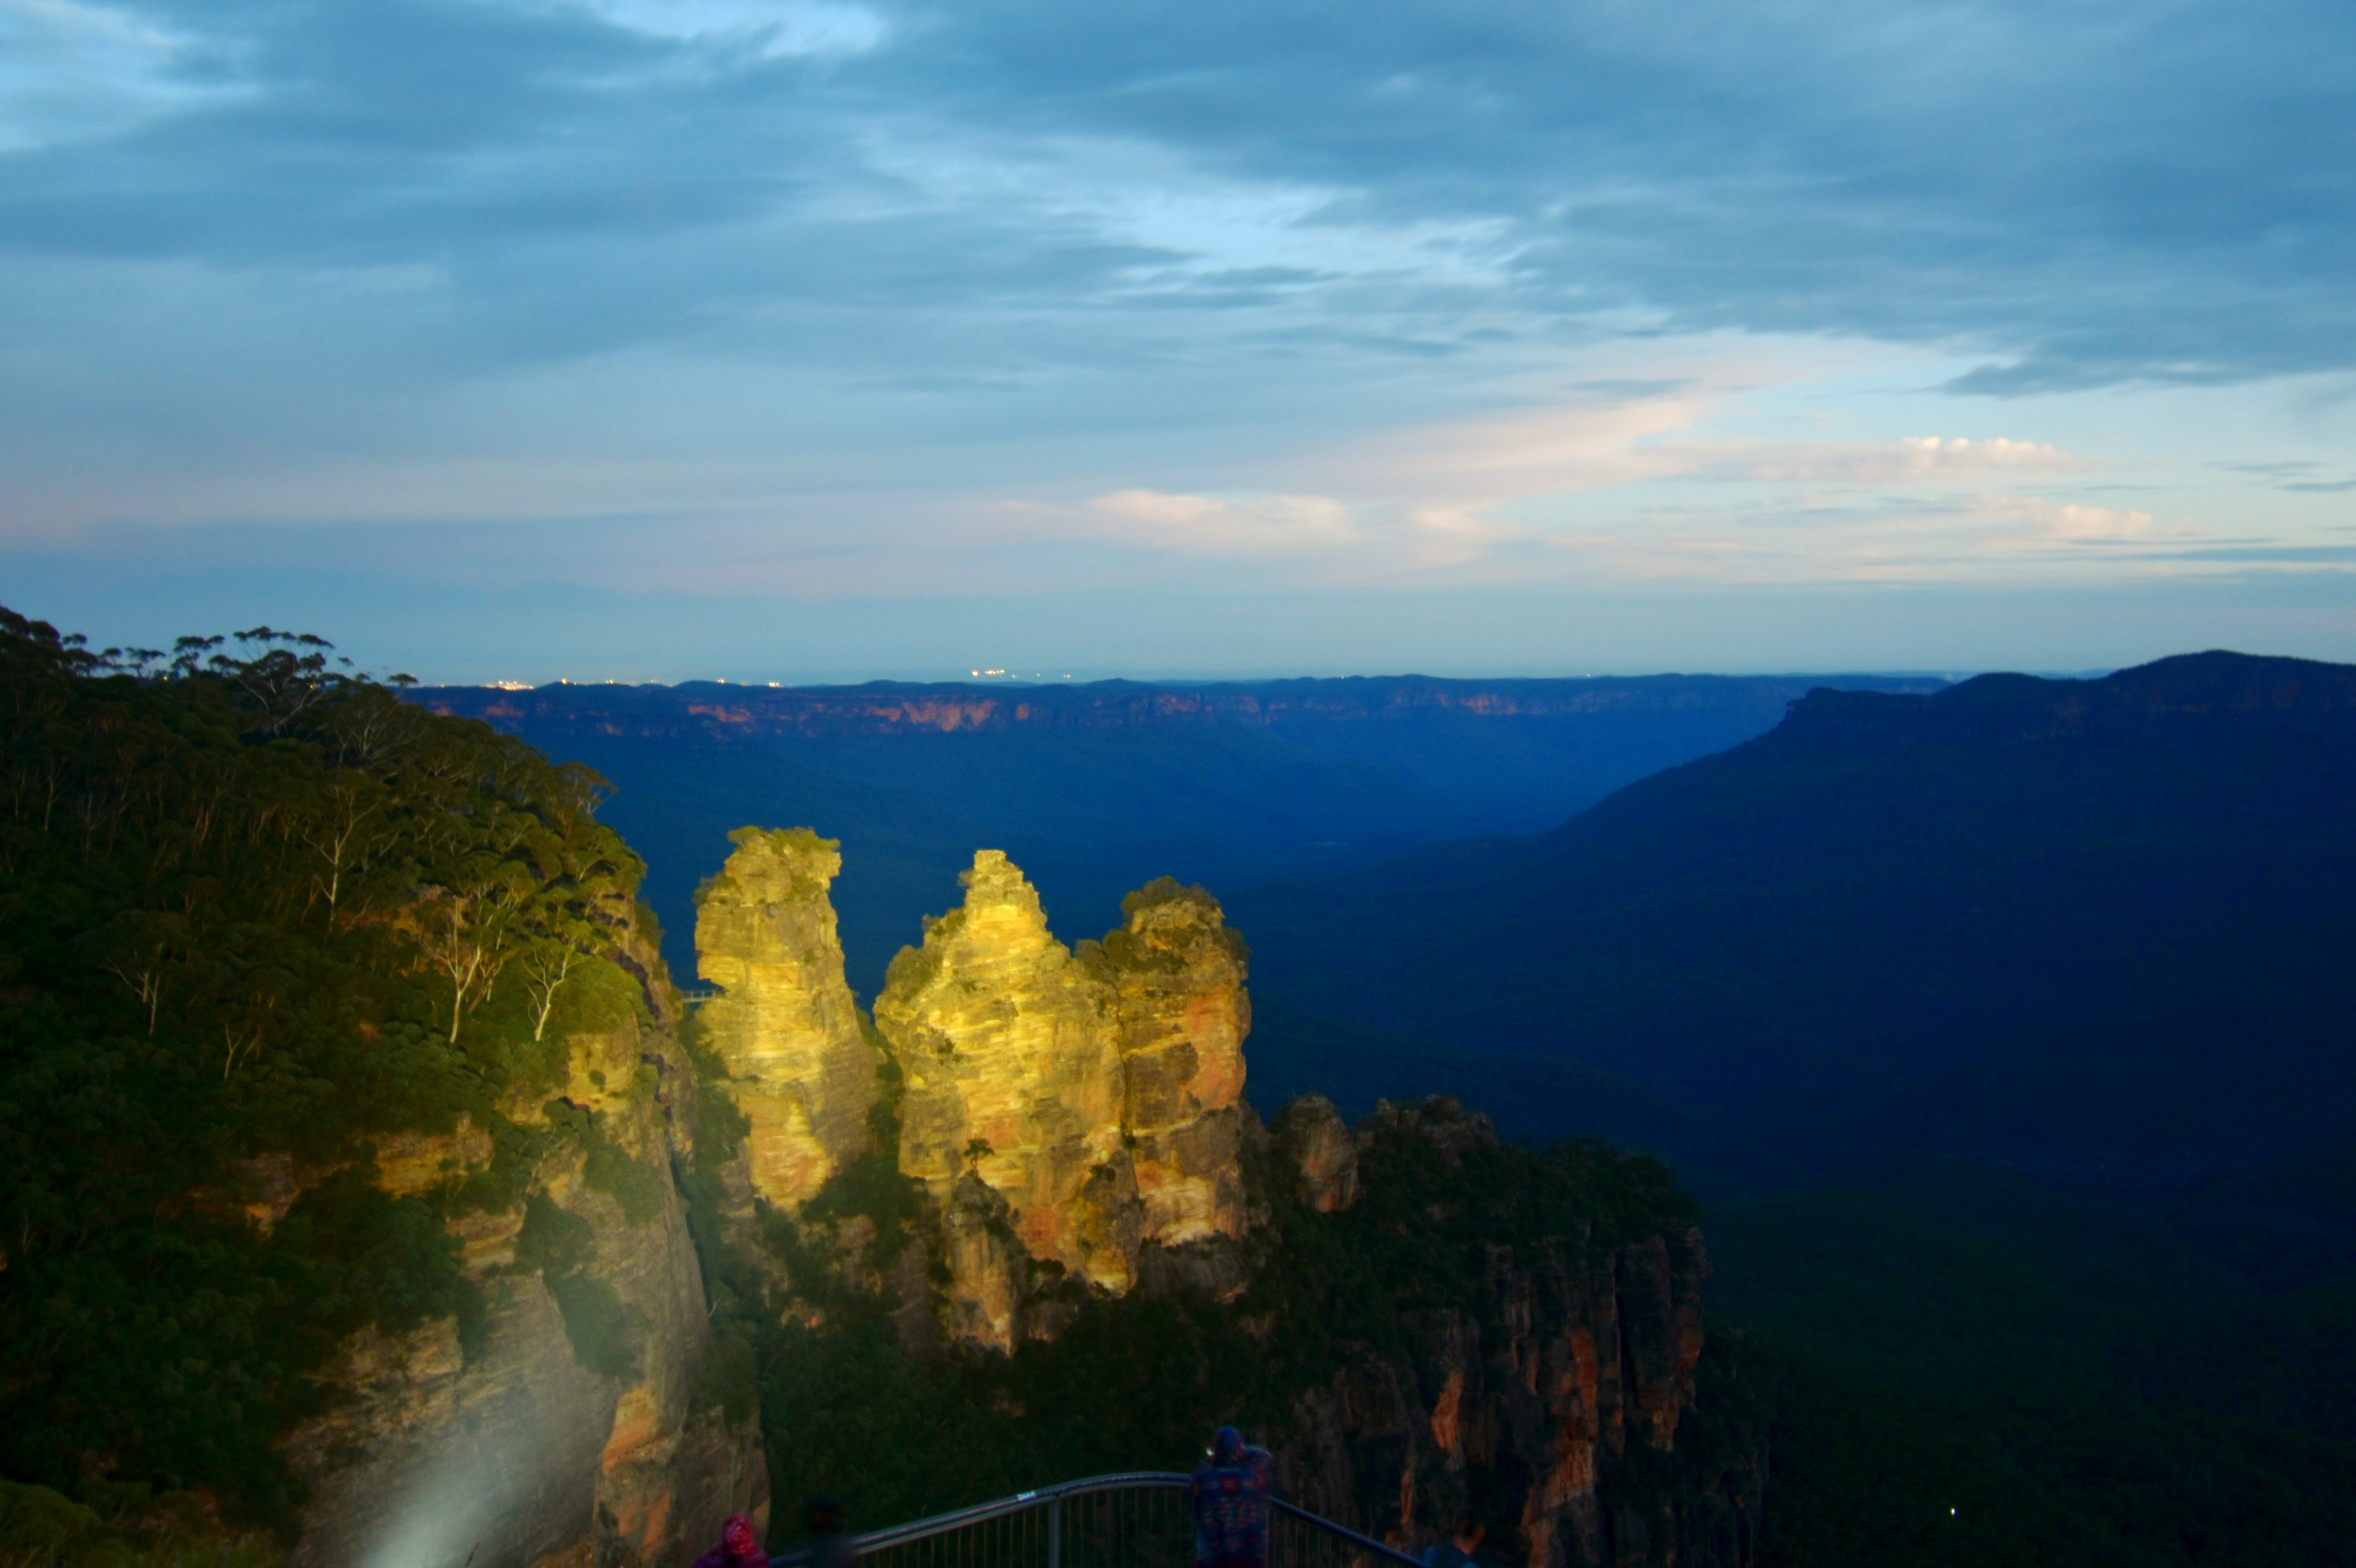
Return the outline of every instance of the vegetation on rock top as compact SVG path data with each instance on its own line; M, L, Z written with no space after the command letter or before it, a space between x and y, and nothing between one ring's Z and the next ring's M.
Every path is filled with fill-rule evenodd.
M209 1488L266 1518L296 1500L274 1440L322 1398L312 1375L348 1334L480 1310L442 1222L451 1208L519 1197L514 1133L501 1109L534 1103L561 1079L566 1030L614 1026L641 1006L639 984L606 955L632 909L641 863L594 815L603 781L476 723L436 716L333 661L321 640L255 628L236 639L184 639L175 652L90 650L47 626L0 609L0 1473L70 1491L100 1485ZM402 1131L449 1131L462 1112L492 1132L503 1155L491 1171L416 1196L393 1196L376 1185L369 1139ZM612 1161L594 1171L630 1208L645 1196ZM265 1155L300 1189L286 1208Z

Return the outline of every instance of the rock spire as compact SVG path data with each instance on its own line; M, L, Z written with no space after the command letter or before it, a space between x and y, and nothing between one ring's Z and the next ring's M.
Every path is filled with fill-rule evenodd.
M868 1116L878 1094L877 1058L863 1034L848 982L829 889L841 865L838 843L801 828L776 831L747 827L730 835L737 847L721 872L699 887L696 938L699 974L723 990L701 1010L703 1033L730 1076L726 1090L753 1125L746 1149L754 1191L762 1198L789 1209L797 1208L869 1144Z
M1241 1047L1251 1023L1245 981L1248 950L1211 895L1164 877L1124 899L1125 926L1082 950L1112 993L1111 1012L1125 1079L1121 1124L1143 1205L1145 1238L1169 1247L1242 1233L1244 1200L1238 1164L1245 1064Z
M1030 1254L1113 1291L1127 1289L1130 1265L1116 1238L1111 1243L1078 1212L1081 1196L1098 1169L1126 1167L1120 1123L1123 1082L1108 992L1049 930L1037 891L1001 851L982 851L961 879L969 891L963 907L932 923L922 948L901 952L876 1003L876 1022L905 1073L900 1166L943 1202L969 1169L1011 1206L1012 1225Z
M876 1023L905 1073L900 1161L903 1172L922 1181L949 1222L952 1331L1001 1347L1054 1328L1056 1313L1023 1310L1044 1273L1120 1294L1138 1283L1149 1251L1211 1247L1242 1234L1247 1223L1238 1159L1248 1003L1243 988L1246 951L1209 895L1164 879L1126 901L1127 926L1073 952L1050 933L1037 891L1001 852L983 850L965 875L965 906L932 923L922 948L902 951L876 1004ZM1226 1274L1214 1265L1190 1273L1215 1285Z

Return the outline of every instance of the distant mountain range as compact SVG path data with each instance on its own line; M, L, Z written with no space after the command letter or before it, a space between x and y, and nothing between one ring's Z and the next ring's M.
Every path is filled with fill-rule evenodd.
M1448 840L1549 828L1633 779L1737 744L1780 723L1788 704L1820 685L1893 693L1937 690L1938 681L1855 677L1668 676L1632 679L1461 681L1410 676L1199 684L904 684L779 689L723 683L423 689L412 696L434 710L481 718L559 757L596 766L620 790L604 813L651 862L646 894L669 929L667 950L682 975L691 974L691 890L727 856L726 832L743 824L806 825L842 842L845 866L836 889L853 985L872 997L894 952L921 937L921 918L959 901L956 875L979 847L1003 848L1029 871L1058 922L1087 929L1115 924L1122 893L1163 874L1226 892L1273 877L1318 875Z
M2190 1181L2334 1142L2356 1125L2356 668L2208 652L2080 682L1986 676L1927 696L1820 690L1771 734L1644 779L1547 833L1457 844L1285 887L1238 890L1227 908L1255 945L1264 1062L1277 1079L1353 1079L1361 1095L1443 1086L1496 1106L1525 1131L1600 1131L1669 1155L1686 1169L1780 1180L1858 1165L1898 1152L1945 1152L2082 1181L2147 1185Z

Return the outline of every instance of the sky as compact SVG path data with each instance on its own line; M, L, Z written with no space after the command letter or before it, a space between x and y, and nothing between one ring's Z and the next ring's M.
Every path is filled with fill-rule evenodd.
M112 644L267 624L325 635L367 664L440 681L1108 674L2098 669L2211 646L2356 660L2356 6L2295 0L0 0L0 603Z

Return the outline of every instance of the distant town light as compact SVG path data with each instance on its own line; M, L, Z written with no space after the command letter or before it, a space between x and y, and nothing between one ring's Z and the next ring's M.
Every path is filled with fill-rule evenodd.
M514 692L519 691L529 691L534 689L530 682L519 681L506 680L508 681L497 681L486 683L487 689Z

